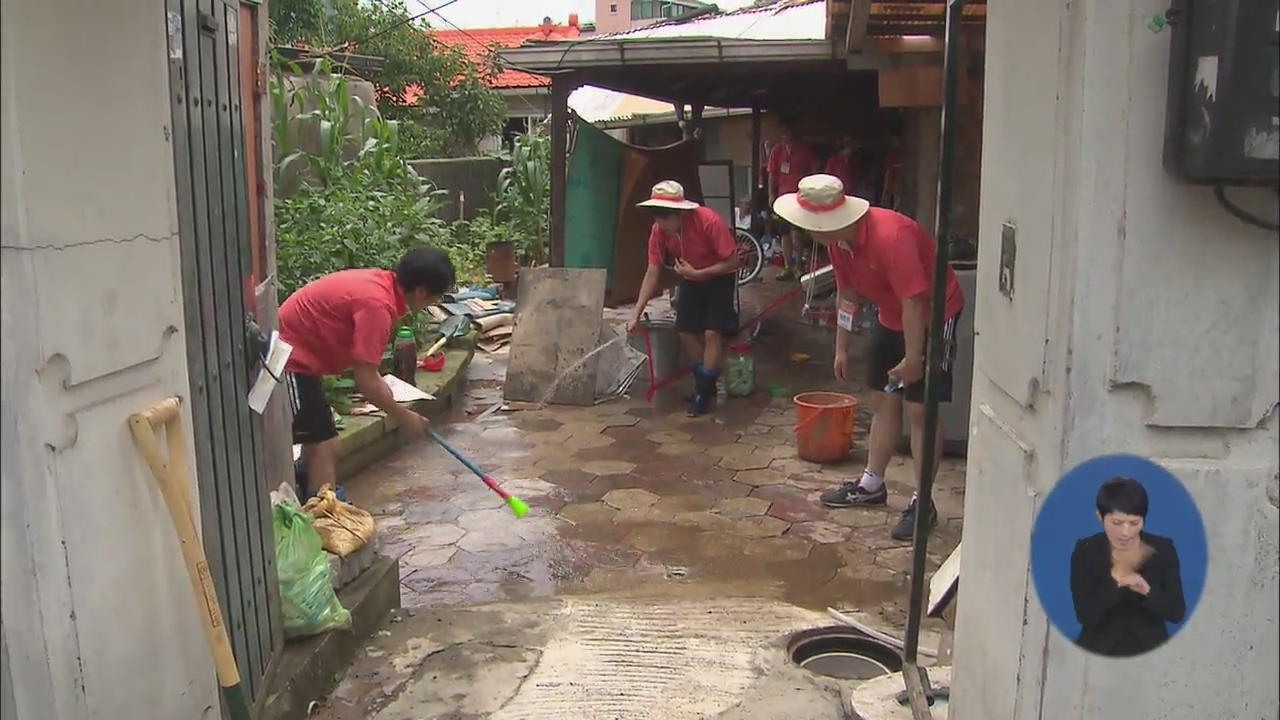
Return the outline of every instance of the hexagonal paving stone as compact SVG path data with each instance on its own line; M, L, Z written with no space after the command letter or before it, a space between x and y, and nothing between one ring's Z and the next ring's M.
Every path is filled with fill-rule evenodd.
M797 457L785 457L776 459L772 458L769 468L787 475L798 474L806 474L822 472L824 468L822 464L808 462Z
M808 492L785 483L780 484L766 485L757 487L751 492L752 496L762 498L771 501L782 501L803 502L808 500Z
M505 505L501 508L467 511L460 516L457 521L458 526L467 531L472 532L486 531L493 528L506 528L513 520L510 510Z
M511 494L527 498L548 494L557 490L558 486L547 481L535 478L519 477L507 477L499 481L502 488Z
M613 508L601 502L569 505L563 508L557 515L562 518L579 525L602 524L610 523L617 511Z
M740 444L736 443L711 446L705 448L705 453L711 456L721 458L729 456L744 455L749 455L754 449L750 446Z
M470 552L476 553L518 547L526 541L509 525L499 528L493 527L478 531L469 532L457 543L457 547Z
M800 500L790 499L773 500L767 514L789 522L797 523L824 520L828 517L828 511L818 504L807 499Z
M445 523L432 523L414 526L400 533L399 537L409 544L418 547L436 547L449 545L454 543L462 537L466 531L457 525ZM489 511L474 511L483 513Z
M744 546L744 552L749 556L756 557L766 561L794 561L801 560L807 557L812 548L812 544L803 539L787 536L785 537L773 537L759 538L748 540Z
M675 430L661 430L647 434L644 438L650 441L661 444L676 443L690 443L692 437L687 433Z
M678 457L682 457L694 455L704 452L704 448L697 444L689 442L672 442L662 444L658 447L657 452L664 455Z
M613 437L602 434L595 434L593 435L574 435L564 441L561 447L570 452L592 448L598 448L611 445L615 442Z
M449 561L458 550L453 544L436 547L423 547L410 550L401 556L399 560L401 571L406 577L418 569L439 567Z
M674 523L675 512L665 511L652 507L646 507L629 508L621 510L614 516L613 521L614 525L625 525L643 523Z
M747 497L740 497L723 500L716 505L713 512L726 517L739 518L764 515L769 508L770 502L761 498Z
M796 522L787 535L806 538L816 544L830 544L843 542L851 536L851 530L844 526L829 522L822 521Z
M668 528L657 526L646 526L637 528L628 533L624 539L626 544L646 552L653 552L674 547L684 540L670 532Z
M636 465L630 462L610 460L600 460L586 463L581 466L581 470L597 475L607 475L624 474L629 473L636 469Z
M852 528L883 528L896 516L892 513L881 509L871 508L849 508L847 509L833 509L828 511L828 516L832 522ZM887 534L887 528L883 531Z
M485 488L480 488L466 491L449 499L449 502L465 510L478 510L501 507L505 504L497 494Z
M736 521L732 519L704 511L677 514L675 521L677 525L697 528L701 530L721 532L727 532L736 527Z
M624 414L618 414L599 416L599 422L607 428L630 427L636 426L641 422L641 418L633 415L622 413Z
M602 422L582 420L575 420L565 424L560 430L572 436L597 435L601 433L608 427Z
M552 536L556 531L557 521L553 516L545 515L531 515L518 519L508 516L514 532L526 541L540 540Z
M739 455L732 455L721 458L718 464L720 467L731 470L741 471L765 469L769 466L772 461L770 457L752 454L743 454Z
M744 484L756 487L785 483L787 479L785 475L776 471L767 469L761 469L757 470L748 470L737 473L734 477L734 481Z
M703 495L689 494L664 496L652 507L656 510L663 512L670 512L676 515L684 513L704 511L712 507L712 499Z
M761 414L755 424L778 427L794 425L797 420L795 413L791 412L780 413L776 412L767 412Z
M653 506L659 499L658 496L646 490L637 488L610 490L601 500L608 505L620 510Z
M779 536L790 527L790 523L773 517L765 516L757 516L734 521L734 525L729 531L742 536L752 538L772 537Z

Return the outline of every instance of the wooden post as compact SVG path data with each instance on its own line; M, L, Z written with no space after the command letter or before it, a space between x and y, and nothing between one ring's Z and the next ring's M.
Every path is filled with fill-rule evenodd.
M751 143L752 141L751 160L750 197L753 205L756 197L756 191L761 183L762 120L762 115L759 103L754 102L752 108Z
M565 261L566 205L567 189L568 147L569 115L567 101L573 86L569 78L563 75L555 75L552 79L551 139L552 143L551 176L551 213L550 266L555 267L564 267Z

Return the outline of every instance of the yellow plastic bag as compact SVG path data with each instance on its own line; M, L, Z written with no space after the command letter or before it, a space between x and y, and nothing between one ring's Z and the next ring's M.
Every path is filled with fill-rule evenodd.
M373 538L375 525L373 517L369 512L339 500L331 487L326 485L303 506L303 510L315 518L314 527L322 539L324 549L340 557L345 557L361 548Z

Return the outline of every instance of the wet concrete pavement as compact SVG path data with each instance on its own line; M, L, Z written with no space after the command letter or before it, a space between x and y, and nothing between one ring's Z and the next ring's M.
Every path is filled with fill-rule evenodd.
M758 386L778 392L730 400L710 417L688 419L679 408L678 389L662 393L652 406L641 396L584 408L557 406L513 412L487 412L500 399L504 357L477 356L459 421L440 429L444 436L533 508L526 518L515 520L497 496L437 446L416 443L346 484L351 500L377 515L382 553L401 557L402 604L416 614L376 645L420 674L441 658L429 652L413 664L410 639L441 651L449 642L425 618L450 613L473 637L483 618L459 619L473 606L492 602L517 618L528 612L564 615L566 607L606 601L617 607L659 608L686 602L676 616L726 598L739 599L728 614L749 627L756 613L781 612L788 622L763 623L751 638L756 650L785 626L793 631L826 623L825 607L854 609L891 631L904 625L911 547L888 537L914 486L908 459L897 457L889 469L890 502L887 508L832 510L821 507L816 496L862 471L868 412L860 410L852 458L823 467L795 456L793 393L806 390L838 389L829 369L829 331L793 323L799 308L785 306L758 345ZM356 717L385 706L389 717L500 717L476 695L486 683L479 669L466 672L447 662L439 666L461 676L452 711L430 714L394 713L394 699L413 682L367 693L356 690L357 680L386 674L386 663L366 659L327 707L334 717ZM963 494L963 462L946 458L939 473L935 497L942 518L931 538L930 571L953 549L959 537ZM512 681L508 701L536 668L556 625L545 618L526 622L526 640L484 650ZM602 711L594 717L651 717ZM652 717L710 717L714 714L666 714ZM805 352L814 359L796 364L793 352ZM687 622L679 635L698 634ZM480 703L464 713L466 698ZM719 701L717 713L734 705Z

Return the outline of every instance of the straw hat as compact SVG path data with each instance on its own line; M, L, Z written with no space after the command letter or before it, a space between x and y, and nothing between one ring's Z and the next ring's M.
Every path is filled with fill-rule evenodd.
M698 203L686 200L683 186L678 182L671 180L665 180L656 184L652 189L650 198L637 204L638 207L655 208L662 208L676 210L691 210L699 207Z
M868 200L845 195L842 182L834 176L823 174L815 174L801 179L798 184L798 192L782 195L775 200L773 207L775 213L793 226L809 231L828 232L842 229L854 223L866 214L870 206Z

